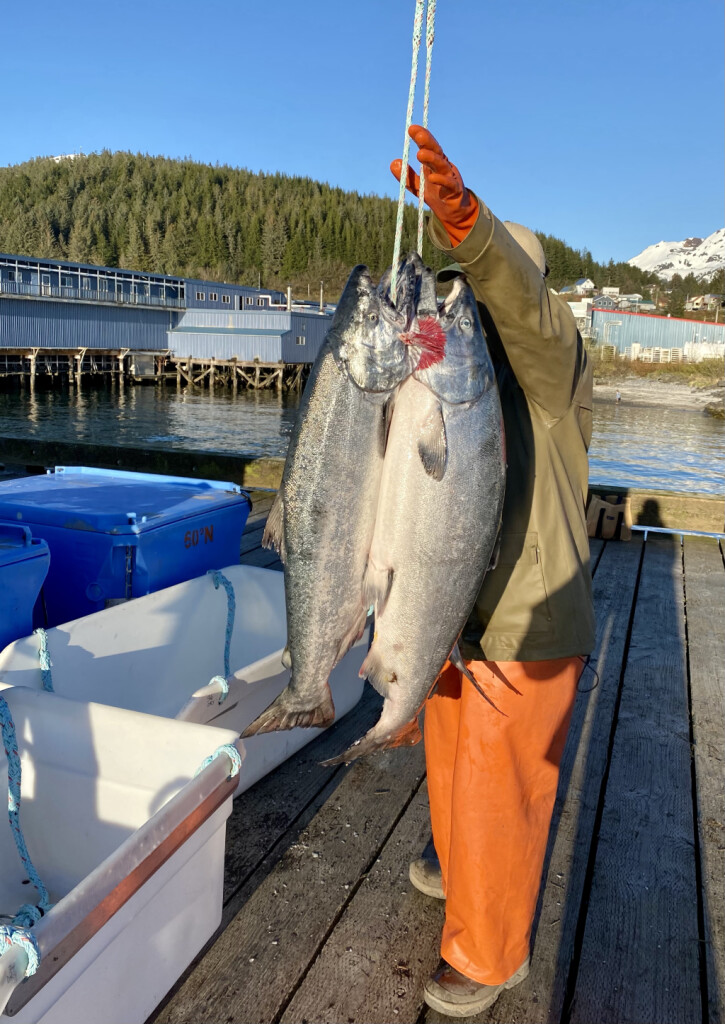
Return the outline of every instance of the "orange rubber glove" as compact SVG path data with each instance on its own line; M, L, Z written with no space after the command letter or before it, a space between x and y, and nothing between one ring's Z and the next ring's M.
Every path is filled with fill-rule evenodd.
M468 235L478 216L478 203L465 186L458 170L446 157L434 136L426 129L417 125L411 125L408 132L411 138L419 147L417 158L425 169L425 185L424 200L443 225L452 245L457 246ZM417 197L420 189L420 177L408 165L406 188ZM390 164L392 173L400 181L403 160L397 159Z

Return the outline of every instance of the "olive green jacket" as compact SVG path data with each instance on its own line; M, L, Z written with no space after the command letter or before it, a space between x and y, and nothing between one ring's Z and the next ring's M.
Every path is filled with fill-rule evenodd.
M488 572L459 644L464 658L498 661L534 661L590 654L595 634L585 510L588 482L588 451L592 426L592 372L569 304L548 290L541 273L500 222L479 200L479 216L468 236L454 250L440 222L431 216L428 230L435 245L459 263L475 293L497 373L506 434L507 478L497 567Z

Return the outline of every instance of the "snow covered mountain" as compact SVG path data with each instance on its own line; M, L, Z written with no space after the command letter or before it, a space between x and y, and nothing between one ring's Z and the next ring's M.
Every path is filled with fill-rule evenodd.
M675 273L685 276L690 273L698 277L709 277L725 266L725 228L721 228L706 238L691 237L681 242L670 242L662 241L647 248L638 255L628 261L629 265L635 266L643 270L653 272L669 282Z

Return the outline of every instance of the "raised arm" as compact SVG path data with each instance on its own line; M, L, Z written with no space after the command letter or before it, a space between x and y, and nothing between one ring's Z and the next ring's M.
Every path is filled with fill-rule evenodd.
M410 136L419 146L418 159L426 167L425 200L433 215L429 224L429 234L435 245L454 259L466 274L478 300L486 306L495 324L516 378L527 396L553 418L561 417L570 405L580 360L578 333L575 320L568 304L548 291L542 270L507 229L463 182L460 172L447 158L433 136L420 126L411 126ZM416 195L419 188L418 176L409 166L407 188ZM390 169L400 177L400 161L394 161Z

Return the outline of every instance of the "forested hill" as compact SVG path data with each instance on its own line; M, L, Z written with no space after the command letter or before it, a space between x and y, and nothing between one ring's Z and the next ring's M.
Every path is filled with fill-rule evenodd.
M253 285L285 287L290 283L298 296L310 285L314 295L324 279L326 296L336 295L354 264L366 263L377 277L390 262L393 253L396 201L344 191L306 178L264 173L165 158L106 151L59 161L43 158L0 169L0 251ZM624 263L599 266L587 251L577 252L555 237L540 234L551 270L550 285L555 288L587 275L599 284L620 285L625 291L645 291L656 278ZM417 209L406 207L404 246L415 246ZM426 237L423 257L437 269L450 261L432 248Z

